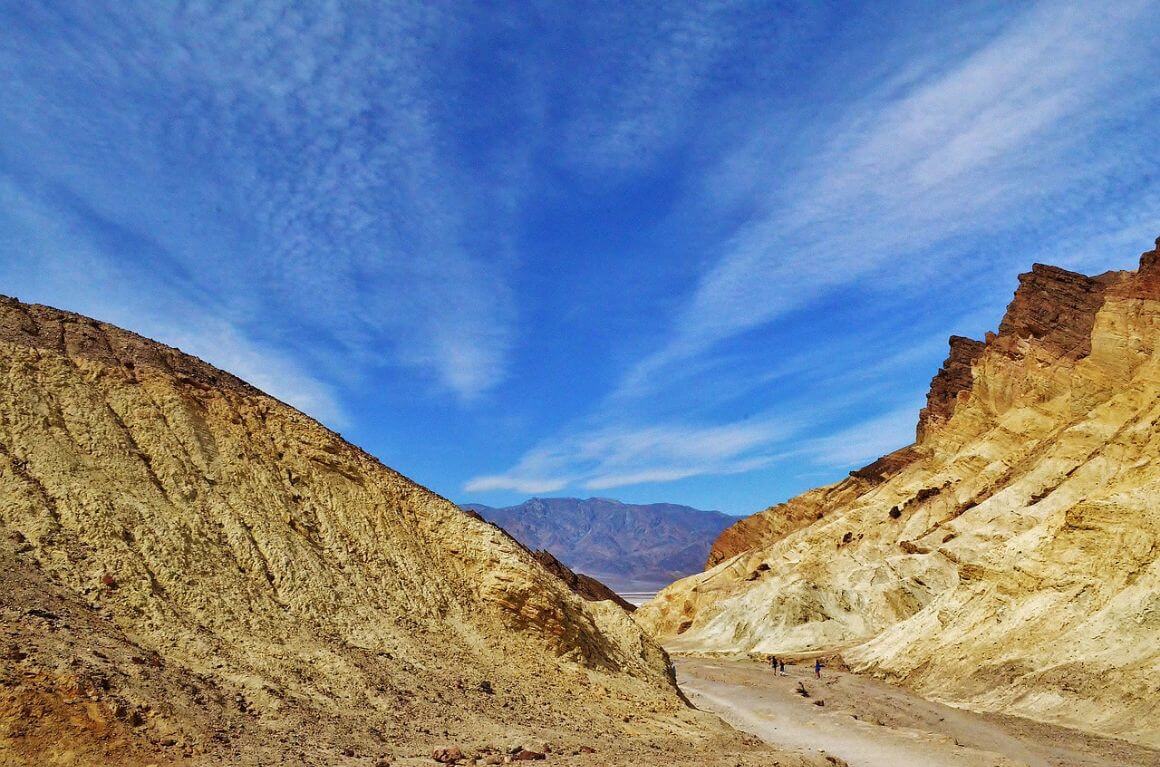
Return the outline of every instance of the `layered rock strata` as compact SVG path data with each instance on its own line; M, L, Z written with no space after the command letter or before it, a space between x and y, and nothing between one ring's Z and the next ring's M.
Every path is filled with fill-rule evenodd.
M664 652L614 603L584 600L506 535L388 468L306 416L233 377L178 351L86 317L2 298L0 309L0 764L371 764L429 755L437 745L554 740L559 749L596 748L603 764L766 759L681 700Z
M879 470L855 472L851 477L760 513L722 534L711 569L673 584L635 614L638 620L673 650L812 654L839 650L851 666L910 686L925 695L982 710L1017 714L1159 745L1155 723L1160 717L1160 385L1160 241L1157 249L1142 255L1138 271L1109 273L1093 278L1039 265L1023 277L998 332L981 345L957 339L933 386L916 443Z

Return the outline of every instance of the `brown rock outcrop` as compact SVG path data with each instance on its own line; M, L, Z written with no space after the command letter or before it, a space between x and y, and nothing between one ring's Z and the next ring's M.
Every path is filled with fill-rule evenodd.
M545 550L540 550L533 553L534 558L549 571L558 577L575 593L588 601L610 601L616 604L628 612L632 612L637 608L598 580L584 574L577 573L568 568L549 552Z
M189 355L95 320L5 298L0 299L0 730L0 762L7 764L326 764L392 761L402 752L429 754L440 745L512 738L576 745L598 739L607 764L658 763L657 756L624 735L663 739L671 751L660 762L751 764L768 758L707 716L685 707L664 654L615 604L583 600L506 535L397 473L301 413Z
M771 544L795 531L822 519L833 510L839 509L877 484L887 480L917 459L919 454L912 445L892 452L857 470L851 471L849 477L835 484L809 491L786 502L772 506L756 514L743 518L725 530L713 543L706 564L706 569L747 550Z
M850 472L850 476L859 479L869 480L874 483L885 481L919 458L919 454L913 446L907 446L883 456L864 467Z
M985 343L964 337L952 335L949 340L950 353L942 366L932 380L927 397L927 406L920 411L916 432L916 442L922 442L928 430L944 424L952 415L960 397L968 396L973 382L972 366L982 354L985 348Z
M1150 293L1153 284L1160 286L1157 250L1142 254L1140 271L1131 279L1125 279L1123 273L1111 272L1093 278L1052 266L1034 264L1030 272L1019 275L1019 285L996 334L989 334L986 342L955 335L950 336L948 356L930 383L926 406L920 411L916 428L916 443L893 452L850 474L852 478L880 481L892 476L919 456L916 446L923 444L930 432L948 422L958 404L969 398L974 379L973 367L988 347L1017 358L1029 342L1044 352L1076 360L1090 354L1090 338L1096 315L1109 290L1123 297L1126 291ZM810 515L826 511L815 506L838 491L835 504L840 506L851 489L857 495L866 489L842 484L810 492L736 522L715 540L706 563L707 568L750 548L765 545L810 521Z
M1024 276L997 334L989 334L984 349L960 341L962 362L952 358L933 383L946 420L927 423L905 459L801 496L734 526L750 534L721 548L728 556L703 573L676 582L636 612L635 618L675 651L789 653L840 650L851 667L908 685L925 695L981 710L1016 714L1160 746L1154 723L1160 716L1160 506L1160 293L1156 286L1160 250L1144 253L1139 270L1088 277L1040 265Z
M774 543L795 531L811 524L824 517L829 510L840 507L851 499L858 496L871 482L863 479L851 477L833 485L813 490L783 503L772 506L758 513L740 520L728 528L714 541L705 568L710 568L747 550Z
M991 346L1012 356L1020 355L1020 346L1033 341L1039 350L1075 361L1089 354L1091 349L1091 335L1097 312L1103 304L1107 288L1121 278L1122 274L1110 272L1094 278L1052 266L1034 264L1031 271L1019 276L1019 287L999 327L998 337L993 340Z
M1157 238L1154 249L1141 254L1139 271L1133 280L1121 280L1109 288L1109 294L1119 298L1146 300L1160 300L1160 238Z

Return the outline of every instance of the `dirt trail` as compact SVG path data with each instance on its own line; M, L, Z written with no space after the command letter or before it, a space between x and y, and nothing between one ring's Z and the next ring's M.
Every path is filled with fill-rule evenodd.
M787 666L787 676L776 676L762 664L746 661L689 657L675 658L679 684L695 705L719 715L734 726L758 736L774 745L814 753L821 751L846 761L852 767L896 767L903 764L929 767L1153 767L1160 765L1160 752L1113 739L1105 739L1077 731L1012 717L979 714L928 701L904 690L854 674L825 670L821 681L814 678L812 666ZM797 693L799 681L808 689L808 699Z

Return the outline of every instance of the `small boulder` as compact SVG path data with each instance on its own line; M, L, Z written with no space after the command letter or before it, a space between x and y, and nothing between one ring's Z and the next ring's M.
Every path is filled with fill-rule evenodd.
M461 748L454 747L436 749L432 754L432 759L437 762L444 764L456 764L464 760L465 756Z

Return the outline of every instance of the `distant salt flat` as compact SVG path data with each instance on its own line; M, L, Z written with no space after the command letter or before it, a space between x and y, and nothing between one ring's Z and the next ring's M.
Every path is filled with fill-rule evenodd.
M618 592L621 597L635 606L639 606L655 597L658 591L625 591L623 592Z

